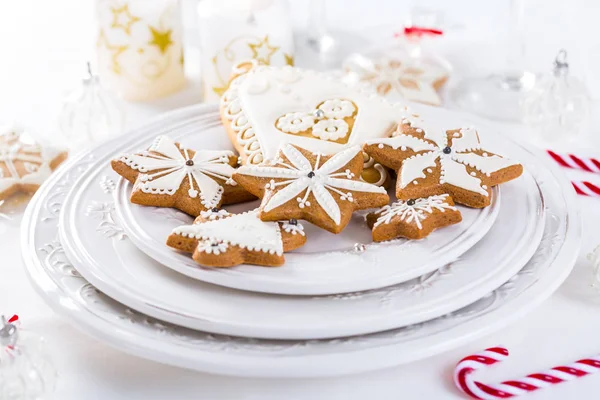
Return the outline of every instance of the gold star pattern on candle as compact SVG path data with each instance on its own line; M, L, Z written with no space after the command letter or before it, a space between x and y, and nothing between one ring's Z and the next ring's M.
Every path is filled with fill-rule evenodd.
M103 46L111 52L111 68L115 74L120 74L121 68L119 63L118 58L122 53L128 49L128 46L111 45L105 35L103 30L101 30L96 44L98 48Z
M265 64L270 64L270 60L271 56L279 50L279 46L271 46L269 42L268 35L266 35L263 40L262 40L257 43L247 43L252 52L252 58L256 60Z
M152 40L148 43L158 47L162 54L165 54L169 46L170 46L174 43L171 38L172 30L161 31L150 26L149 26L152 36Z
M284 54L286 65L293 66L294 64L294 56L288 54Z
M123 29L127 35L131 35L131 29L132 25L141 19L135 16L130 13L128 4L124 4L123 6L119 7L111 7L111 11L113 15L113 20L111 26L112 28L116 28Z

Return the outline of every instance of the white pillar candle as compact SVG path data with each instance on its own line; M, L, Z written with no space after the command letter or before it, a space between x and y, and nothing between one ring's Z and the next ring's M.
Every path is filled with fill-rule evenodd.
M204 101L216 103L227 87L232 67L241 61L251 59L270 65L293 65L294 59L293 34L289 12L284 1L280 0L203 0L198 4L203 92Z
M103 84L127 100L140 101L150 100L171 94L181 89L185 83L183 60L181 12L178 0L96 0L96 11L98 26L98 34L96 46L99 75Z

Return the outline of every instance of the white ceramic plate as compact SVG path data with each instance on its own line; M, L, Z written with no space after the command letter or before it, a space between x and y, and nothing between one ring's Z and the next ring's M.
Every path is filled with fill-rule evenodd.
M364 220L364 212L355 214L343 233L336 235L305 222L307 244L294 252L285 254L286 262L282 268L267 268L250 265L243 265L230 269L200 267L189 255L172 250L165 243L167 235L177 226L192 223L193 219L175 210L141 206L129 202L132 185L123 179L118 179L115 206L117 215L127 235L138 248L162 264L180 273L199 280L229 287L257 292L294 295L312 295L335 294L379 288L407 281L431 272L454 260L480 240L488 231L493 224L500 208L500 190L494 189L494 198L491 206L480 210L462 207L463 221L459 224L433 232L428 238L418 241L397 240L379 244L372 243L371 234ZM231 145L217 115L213 114L214 124L204 124L201 130L197 123L182 125L177 129L168 129L169 135L193 148L229 149ZM258 207L258 200L251 203L225 207L231 212L242 212ZM515 188L515 193L529 189L530 196L538 196L534 186L522 179ZM352 251L356 243L366 244L368 254L357 258ZM99 174L113 175L107 162L115 153L103 154L107 164ZM152 138L148 136L136 144L137 148L148 145Z
M298 341L276 341L238 338L194 331L152 319L112 300L101 293L79 275L65 255L57 236L57 220L67 192L81 174L95 161L89 153L68 162L36 194L24 216L22 235L22 253L27 270L34 286L52 308L67 317L75 324L91 335L126 352L157 361L210 373L260 377L317 377L357 373L384 368L420 359L458 346L502 327L528 312L551 294L569 274L578 253L581 234L581 223L576 200L569 183L552 164L522 148L515 148L516 154L539 184L545 199L546 221L543 238L533 257L521 271L502 286L471 305L438 319L400 329L342 339ZM198 106L172 113L145 129L154 129L161 124L196 114L204 108ZM123 233L107 221L101 228L118 236ZM370 291L355 295L368 298ZM434 288L440 281L434 280L429 287ZM130 135L144 134L140 130Z
M114 143L109 143L92 152L97 161L94 167L80 178L64 203L59 223L61 240L68 257L82 276L103 292L119 302L153 317L182 326L217 333L259 338L290 339L330 338L375 332L404 326L440 316L471 303L500 286L521 269L536 249L543 231L543 199L534 179L528 174L502 189L511 201L501 204L500 218L511 223L498 222L480 242L454 262L414 280L370 292L307 297L270 295L245 292L207 284L176 273L147 257L124 235L120 222L114 212L112 175L106 159L114 150ZM387 256L369 246L365 252L339 251L327 253L305 253L298 264L336 265L341 272L350 263L360 264L367 271L403 268L404 257L398 261L398 254ZM163 209L138 207L158 212L145 215L158 223L170 212ZM194 127L202 131L203 124L195 122Z

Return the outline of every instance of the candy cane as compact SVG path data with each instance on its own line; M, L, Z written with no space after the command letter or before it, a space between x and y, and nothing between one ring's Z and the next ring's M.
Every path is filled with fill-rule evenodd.
M560 165L567 168L577 169L589 172L600 173L600 161L594 158L589 158L579 157L573 154L560 154L555 152L551 150L547 150L547 152L552 158L556 162Z
M474 371L500 362L507 358L509 354L508 349L501 347L488 348L483 352L465 357L457 365L454 372L454 383L464 393L475 399L500 399L509 398L538 390L552 385L582 377L600 371L600 356L580 360L568 365L558 366L544 372L531 374L520 379L507 381L497 384L488 385L474 380L471 375Z
M571 181L572 184L577 194L584 196L595 197L600 197L600 187L587 181Z

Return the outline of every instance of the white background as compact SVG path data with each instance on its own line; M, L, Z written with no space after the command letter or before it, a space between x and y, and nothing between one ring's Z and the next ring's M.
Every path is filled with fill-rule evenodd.
M20 260L17 221L0 226L0 314L19 313L27 330L43 335L51 345L51 352L60 374L55 399L355 399L444 399L463 398L453 387L451 376L454 365L463 356L490 346L507 345L513 355L503 366L477 374L484 381L513 378L600 352L600 294L590 289L591 267L585 257L600 241L600 200L580 198L584 219L584 231L581 256L574 272L560 289L538 309L508 328L454 351L398 368L350 377L316 380L273 380L239 379L202 374L157 364L124 354L86 336L52 313L30 287ZM20 121L41 137L52 140L61 138L56 123L64 95L75 86L85 70L85 63L93 54L93 2L88 0L1 0L0 5L0 121ZM536 71L549 70L557 48L564 47L569 51L573 73L585 79L595 100L600 100L600 44L595 26L600 7L595 0L559 1L531 0L525 2L527 55L527 65ZM454 64L457 76L482 72L503 66L509 0L413 1L443 11L451 28L439 48ZM351 30L356 39L349 43L355 51L365 44L388 40L394 29L400 29L413 2L388 0L327 0L327 9L331 25L340 30ZM189 86L180 94L149 104L131 104L127 106L128 126L135 126L162 111L200 101L197 41L194 28L194 0L183 1L185 13ZM600 374L530 395L531 399L597 398L600 391ZM600 156L600 147L592 145L600 135L600 126L596 123L585 133L589 136L576 145L585 153ZM292 0L295 29L302 31L305 27L308 1ZM506 133L525 136L527 132L522 126L506 125ZM311 63L304 48L297 61L305 65ZM599 183L600 177L570 174Z

